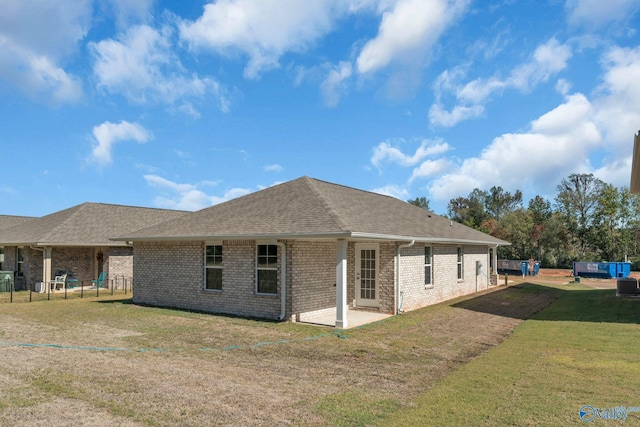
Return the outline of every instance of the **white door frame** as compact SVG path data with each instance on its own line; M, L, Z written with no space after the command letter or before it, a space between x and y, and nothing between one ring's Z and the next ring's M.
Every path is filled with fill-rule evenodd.
M356 243L355 246L355 305L363 307L379 307L379 296L380 292L379 287L379 243ZM373 250L373 254L369 253L368 255L374 255L369 259L362 260L362 250Z

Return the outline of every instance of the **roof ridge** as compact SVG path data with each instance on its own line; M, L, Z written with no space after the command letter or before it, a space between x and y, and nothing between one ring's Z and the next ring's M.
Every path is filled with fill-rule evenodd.
M330 205L322 193L318 188L316 184L321 181L305 176L303 179L308 188L310 189L313 194L320 202L323 208L324 208L331 218L342 231L350 231L334 207Z

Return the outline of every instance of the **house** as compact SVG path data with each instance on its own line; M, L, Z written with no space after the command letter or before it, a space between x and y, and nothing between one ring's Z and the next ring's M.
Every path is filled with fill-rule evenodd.
M110 237L182 216L186 211L180 211L126 206L96 203L85 203L49 215L22 221L15 221L13 226L0 228L0 249L4 256L3 269L16 272L16 290L23 286L32 286L40 282L49 283L57 270L72 271L77 279L89 281L96 278L103 271L112 279L119 276L130 278L133 274L132 247L130 243L109 241Z
M487 288L496 273L487 266L496 266L496 247L509 243L394 198L306 177L302 177L144 229L121 235L113 240L134 242L134 303L278 320L313 321L314 317L335 313L335 327L348 327L348 309L394 314L418 308Z
M35 217L22 216L0 215L0 230L5 228L9 228L14 226L25 222L34 218ZM4 256L4 247L0 246L0 271L4 271L4 265L5 261ZM0 233L1 236L1 230Z

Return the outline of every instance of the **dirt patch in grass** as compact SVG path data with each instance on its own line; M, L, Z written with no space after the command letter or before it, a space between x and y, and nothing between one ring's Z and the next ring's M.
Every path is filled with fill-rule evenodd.
M300 324L263 322L136 306L124 302L66 301L1 305L0 349L6 362L0 365L0 425L118 425L140 426L263 425L374 425L378 419L406 405L463 364L502 342L517 325L556 299L558 291L533 284L495 289L384 320L375 324L336 333L333 329Z

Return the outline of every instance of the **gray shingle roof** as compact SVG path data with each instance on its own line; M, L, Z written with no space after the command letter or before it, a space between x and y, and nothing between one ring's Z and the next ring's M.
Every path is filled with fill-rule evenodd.
M16 225L21 224L27 221L34 219L35 217L22 216L0 215L0 230L6 228L12 227Z
M111 240L109 238L185 215L187 212L181 211L136 207L96 203L84 203L52 214L30 220L0 231L0 245L26 245L30 244L46 246L107 246L122 245Z
M494 245L504 245L509 243L476 230L434 214L395 198L314 179L303 177L281 184L217 205L150 227L118 236L117 240L194 240L244 238L261 238L366 237L388 239L415 239L419 241L460 242L471 242Z

